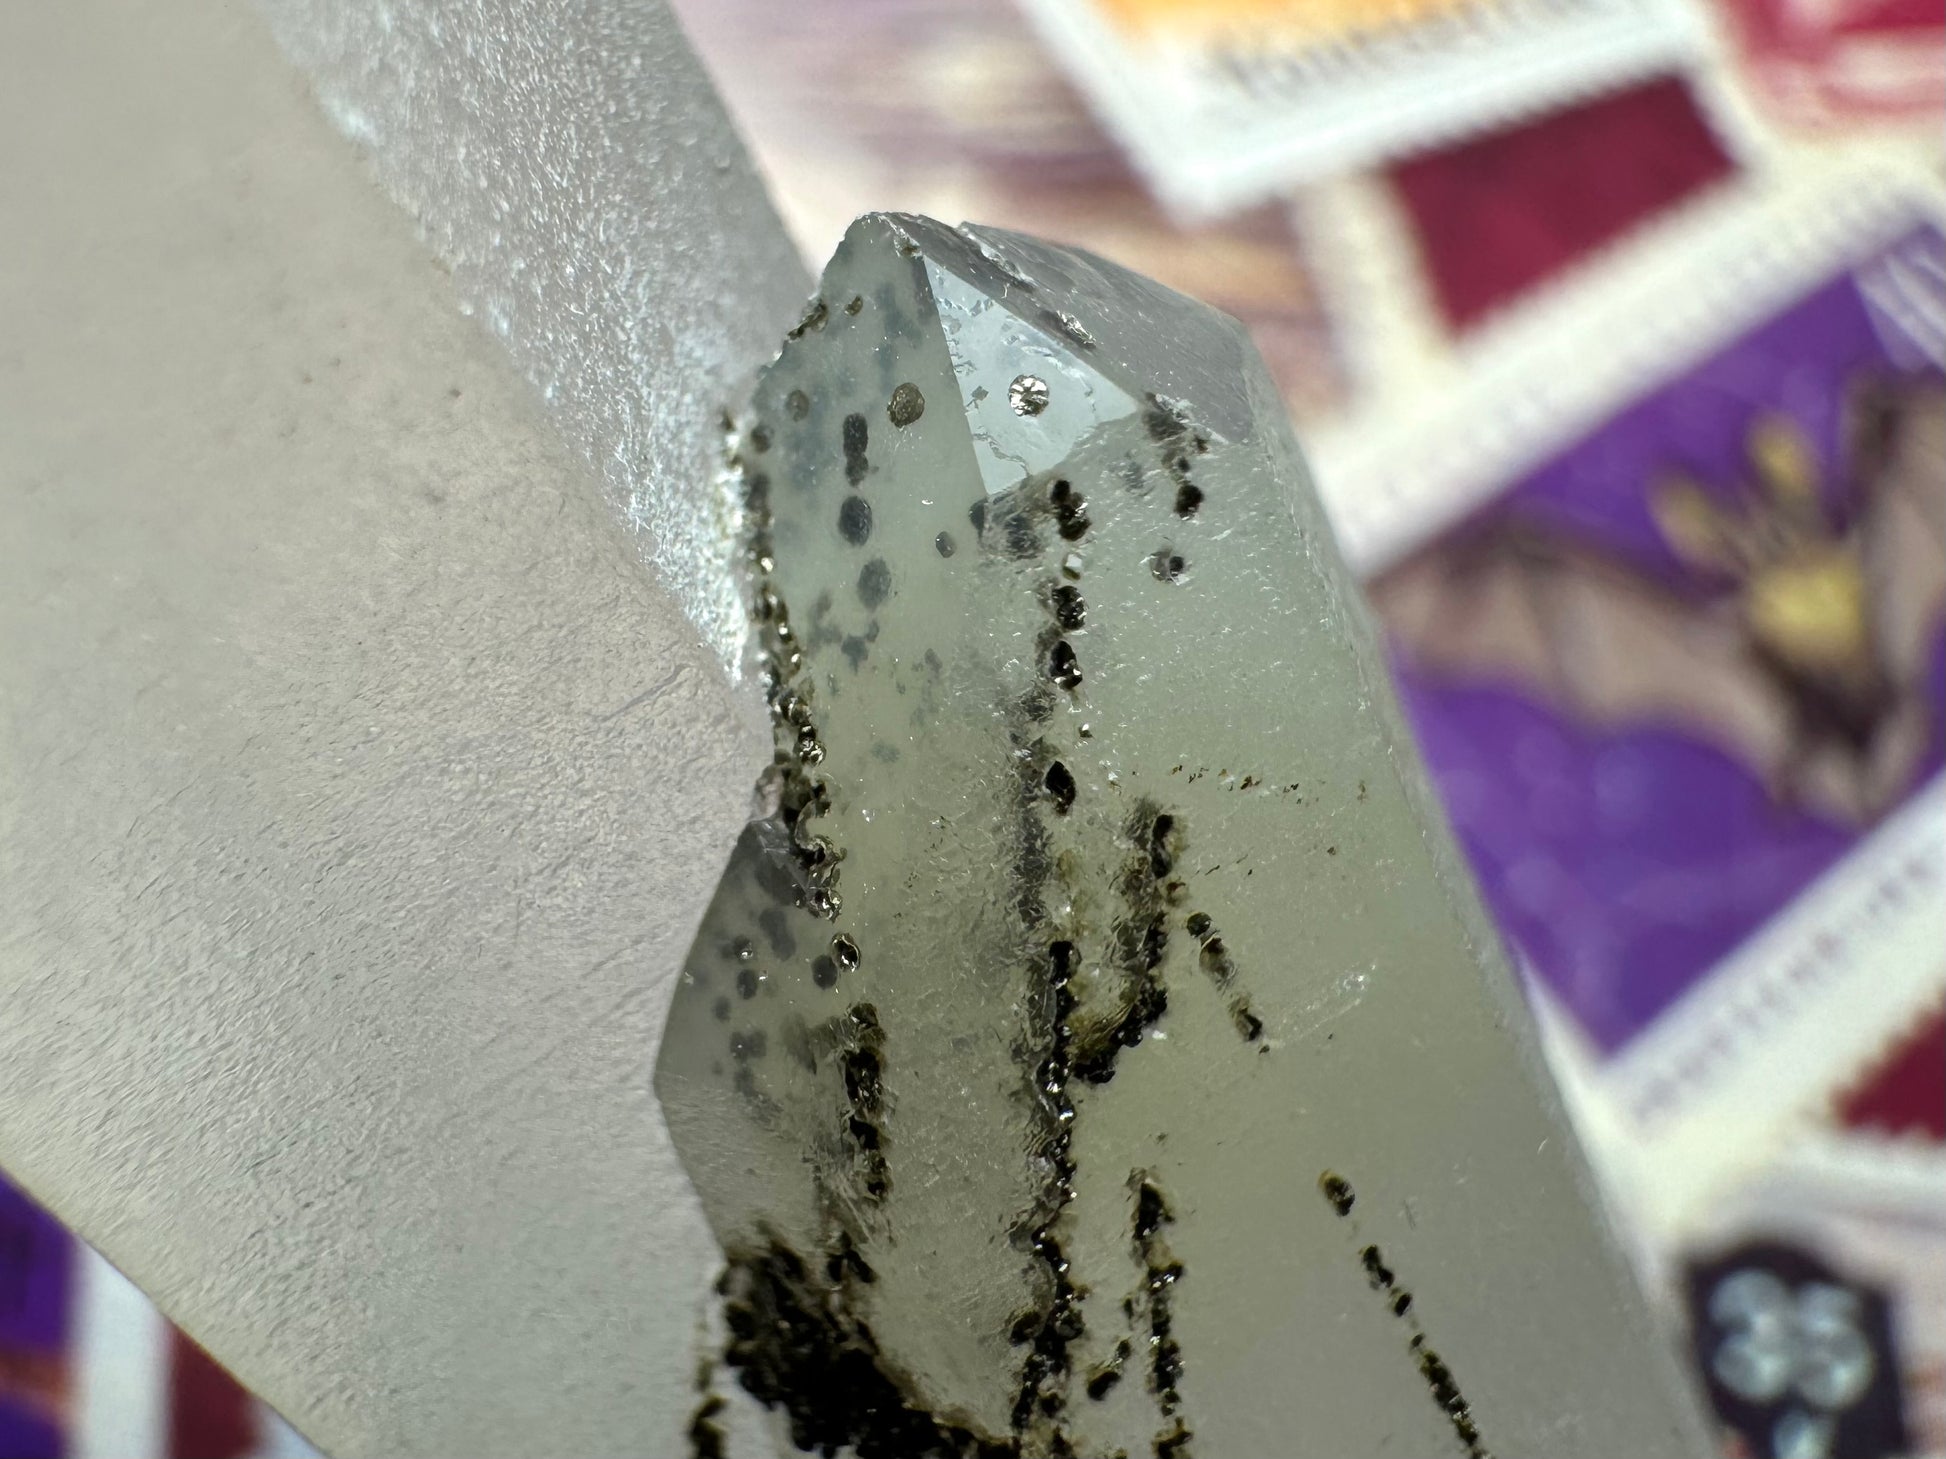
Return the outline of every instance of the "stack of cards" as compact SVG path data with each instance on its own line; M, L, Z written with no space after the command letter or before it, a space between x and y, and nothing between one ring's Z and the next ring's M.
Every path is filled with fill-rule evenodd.
M279 1416L255 1399L181 1331L172 1327L128 1280L21 1194L0 1180L0 1455L7 1459L315 1459L315 1452Z
M1530 116L1558 113L1638 78L1728 70L1725 82L1783 126L1809 132L1893 128L1930 138L1946 101L1946 15L1926 0L1542 0L1021 0L1023 9L1162 200L1182 218L1220 216L1304 186L1445 146Z

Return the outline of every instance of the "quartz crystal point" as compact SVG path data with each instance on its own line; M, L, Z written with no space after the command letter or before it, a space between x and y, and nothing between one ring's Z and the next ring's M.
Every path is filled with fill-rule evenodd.
M776 764L685 964L655 1076L667 1122L726 1253L727 1363L804 1448L852 1445L860 1455L1410 1453L1665 1453L1697 1442L1629 1281L1589 1203L1581 1159L1535 1058L1525 1011L1442 831L1272 385L1234 321L1094 258L998 232L878 215L855 224L731 436L728 458L746 504L753 605L776 730ZM1509 1328L1554 1327L1542 1361Z

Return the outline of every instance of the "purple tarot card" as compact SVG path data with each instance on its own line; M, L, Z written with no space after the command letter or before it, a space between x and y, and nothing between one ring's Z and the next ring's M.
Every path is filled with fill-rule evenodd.
M72 1238L57 1222L0 1177L0 1455L25 1459L56 1459L64 1451L60 1416L67 1364L67 1347L75 1252Z
M1946 382L1937 345L1946 307L1946 241L1928 227L1822 283L1696 362L1687 362L1374 581L1371 595L1391 635L1402 698L1489 905L1536 980L1597 1051L1611 1056L1638 1038L1736 948L1841 861L1935 778L1946 754Z

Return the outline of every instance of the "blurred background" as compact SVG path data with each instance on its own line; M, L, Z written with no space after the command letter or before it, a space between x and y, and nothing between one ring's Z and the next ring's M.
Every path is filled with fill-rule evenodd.
M1946 1453L1946 407L1946 0L673 0L814 272L857 212L887 208L1019 229L1092 250L1214 304L1246 323L1287 400L1346 551L1388 636L1402 702L1528 990L1617 1225L1720 1422L1725 1455L1846 1456ZM0 1458L216 1459L311 1452L119 1276L0 1180Z

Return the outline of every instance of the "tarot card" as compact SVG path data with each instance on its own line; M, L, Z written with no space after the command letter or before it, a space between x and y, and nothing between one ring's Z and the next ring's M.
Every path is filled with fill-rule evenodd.
M58 1222L0 1180L0 1454L28 1459L59 1459L70 1403L68 1345L71 1286L70 1239Z
M1945 1000L1903 1032L1836 1092L1830 1112L1832 1122L1847 1129L1881 1136L1946 1145L1946 1004Z
M1892 1146L1836 1139L1808 1142L1721 1199L1674 1247L1662 1267L1662 1288L1676 1311L1730 1455L1868 1458L1946 1454L1946 1165L1936 1147Z
M133 1284L0 1174L0 1455L10 1459L315 1459L316 1450L165 1318Z
M1434 145L1566 100L1593 94L1687 61L1702 43L1695 13L1677 0L1409 0L1382 5L1314 0L1026 0L1024 10L1165 203L1185 218L1215 215L1286 192L1295 186Z
M1756 236L1729 231L1645 296L1619 292L1564 342L1590 364L1556 395L1547 376L1452 400L1452 434L1411 443L1415 487L1389 498L1411 515L1363 538L1373 603L1390 636L1402 699L1485 897L1533 987L1571 1100L1622 1201L1660 1230L1761 1155L1792 1121L1819 1107L1946 988L1946 306L1946 236L1917 193L1855 177L1870 205L1825 208L1793 234L1762 209L1742 221L1766 241L1730 272L1719 250ZM1332 484L1342 499L1387 485L1378 471ZM1499 410L1496 435L1460 429L1458 420ZM1705 313L1681 281L1727 294ZM1452 451L1440 500L1432 450Z
M1720 0L1740 71L1765 111L1787 127L1823 132L1899 126L1923 129L1936 140L1946 116L1946 10L1925 0Z
M1460 358L1472 338L1499 315L1532 301L1633 234L1730 182L1739 165L1704 97L1687 78L1664 74L1432 149L1313 193L1296 209L1302 225L1317 233L1334 268L1334 312L1341 328L1356 336L1390 311L1417 310L1411 325L1426 355ZM1382 393L1393 381L1368 377L1359 386ZM1365 218L1344 220L1330 216L1335 208L1363 212ZM1370 230L1382 227L1394 234L1374 245Z

